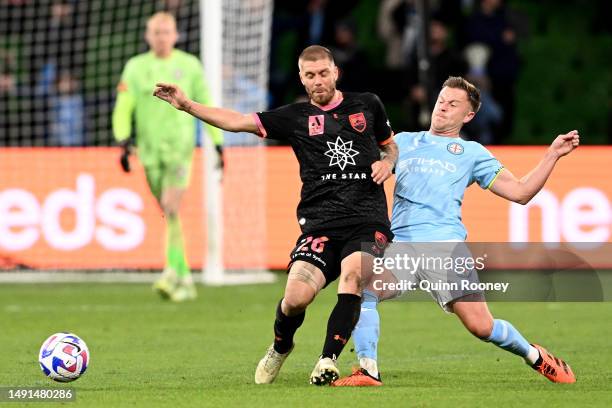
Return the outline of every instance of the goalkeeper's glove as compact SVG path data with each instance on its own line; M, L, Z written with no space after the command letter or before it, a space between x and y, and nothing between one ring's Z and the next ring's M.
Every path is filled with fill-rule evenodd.
M120 147L121 145L122 150L120 158L120 163L121 167L124 172L129 173L131 170L129 159L129 157L131 153L131 143L129 139L124 141L120 142Z
M224 163L223 146L221 145L215 145L215 149L218 155L218 169L223 170L224 170Z

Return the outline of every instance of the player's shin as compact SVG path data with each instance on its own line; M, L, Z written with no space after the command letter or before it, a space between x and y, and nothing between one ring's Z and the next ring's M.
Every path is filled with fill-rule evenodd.
M358 359L361 367L368 371L371 376L378 377L377 356L377 347L379 339L380 327L379 315L377 309L378 299L375 293L364 289L359 320L353 332L353 339Z
M322 353L322 358L330 358L334 360L338 357L346 344L359 318L361 303L361 298L357 295L345 293L339 293L337 303L329 317L326 336Z
M168 215L166 218L166 231L167 235L166 240L166 262L167 266L175 270L180 280L190 280L190 269L186 257L181 224L178 215Z
M281 299L278 304L276 311L276 318L274 324L274 331L275 335L274 344L274 350L281 354L285 354L289 352L293 345L293 339L296 331L303 323L305 316L305 311L293 316L288 316L283 313L281 306L283 299Z
M539 352L532 346L529 343L511 323L500 319L496 319L495 318L491 335L484 340L492 343L505 350L522 357L530 364L533 365L539 357Z

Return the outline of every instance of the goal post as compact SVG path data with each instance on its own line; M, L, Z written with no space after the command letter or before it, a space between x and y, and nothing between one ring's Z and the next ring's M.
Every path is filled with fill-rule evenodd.
M222 174L216 165L216 155L210 138L205 138L204 195L206 206L205 226L207 234L203 279L204 284L217 285L273 282L276 276L267 270L266 255L265 146L256 136L225 132L225 155L232 159ZM266 108L271 21L273 4L272 0L200 0L200 21L201 33L200 52L212 101L215 106L222 106L245 113L259 111Z
M221 176L216 168L215 163L212 159L216 155L210 138L204 136L204 149L206 159L204 169L205 174L204 180L204 203L206 203L206 224L202 227L206 228L207 236L205 252L206 256L203 271L203 282L210 284L222 284L225 280L223 257L223 234L222 193ZM222 65L223 61L222 54L223 39L222 24L222 0L200 0L200 24L201 30L200 53L212 103L216 106L223 106L222 82Z

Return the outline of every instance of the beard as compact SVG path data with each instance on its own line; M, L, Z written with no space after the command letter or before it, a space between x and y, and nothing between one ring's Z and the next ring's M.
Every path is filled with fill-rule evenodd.
M335 94L335 88L331 88L333 89L325 89L324 92L317 92L309 91L309 96L312 101L319 105L327 105L332 99Z

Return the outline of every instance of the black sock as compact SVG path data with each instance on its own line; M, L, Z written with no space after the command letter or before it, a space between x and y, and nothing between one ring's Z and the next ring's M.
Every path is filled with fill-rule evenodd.
M328 322L326 337L322 353L322 357L328 357L334 359L338 358L341 352L348 341L353 330L359 319L361 304L361 300L360 296L352 294L338 294L338 301L331 313Z
M274 348L278 353L285 354L292 348L294 335L297 330L303 323L305 316L305 311L295 316L286 316L282 311L281 306L283 298L282 298L277 307L276 314L276 319L274 323L274 331L275 335L274 344Z

